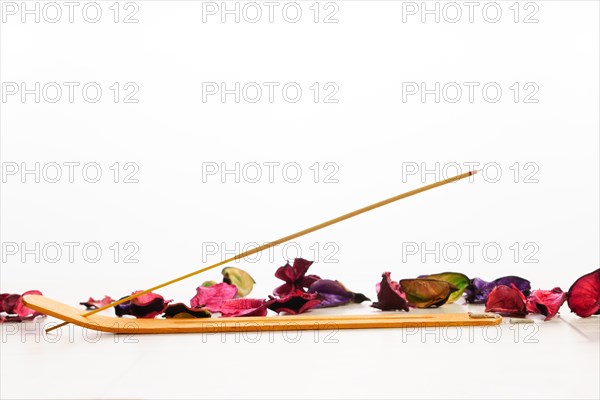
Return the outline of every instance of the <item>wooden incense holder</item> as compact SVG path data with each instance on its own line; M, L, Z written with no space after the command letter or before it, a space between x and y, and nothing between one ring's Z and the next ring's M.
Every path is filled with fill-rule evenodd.
M299 330L371 329L376 328L437 327L452 326L487 326L501 324L502 318L497 315L484 318L475 318L466 313L442 314L409 314L402 312L381 312L381 314L332 316L306 314L294 316L254 317L173 319L136 319L112 317L97 314L86 316L84 311L40 295L26 295L23 299L25 305L37 311L91 330L124 334L196 333L237 332Z

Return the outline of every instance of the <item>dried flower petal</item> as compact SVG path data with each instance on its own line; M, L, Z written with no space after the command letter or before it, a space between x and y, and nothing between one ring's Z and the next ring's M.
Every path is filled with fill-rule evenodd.
M211 312L204 308L190 308L183 303L176 303L174 304L169 304L164 311L163 317L168 318L211 318Z
M370 301L367 297L360 293L355 293L344 287L344 285L337 281L326 279L321 279L315 282L308 288L308 293L318 293L322 300L322 302L315 308L320 308L338 306L350 303L350 302L359 303L366 301Z
M567 293L563 292L559 287L556 287L551 290L533 290L528 298L526 307L528 312L533 313L540 313L546 317L545 320L548 321L557 314L560 308L567 298Z
M290 314L300 314L308 310L317 306L322 301L318 297L318 293L306 293L298 291L281 298L275 298L271 296L268 302L268 308L278 313L284 312Z
M25 306L22 300L23 296L32 294L35 295L42 295L42 292L35 290L30 290L22 294L18 299L14 307L14 313L18 315L18 316L22 318L27 317L32 315L36 316L37 315L42 315L34 310L29 308Z
M506 276L497 279L491 282L486 282L479 278L475 278L471 280L470 284L465 291L467 303L486 303L489 295L496 286L502 285L509 286L513 284L522 292L524 296L529 296L531 287L529 281L523 278L516 276Z
M390 272L384 272L382 275L382 280L377 290L378 301L373 303L371 307L377 308L383 311L400 310L409 311L409 307L405 295L397 282L391 281Z
M5 312L8 314L15 314L15 313L14 309L17 303L21 296L22 295L16 294L10 294L6 293L2 295L2 300L1 311Z
M496 286L491 292L488 297L485 310L487 312L494 312L502 315L523 317L527 314L526 305L526 299L522 292L517 287L515 284L511 284L511 286L501 285Z
M216 310L221 313L222 317L262 316L266 316L269 303L263 299L234 298L236 299L224 300Z
M595 314L600 314L600 268L594 271L581 277L574 282L568 292L568 305L572 312L583 318L585 318Z
M451 272L444 272L435 274L418 276L418 278L422 278L435 279L447 282L455 286L457 290L451 293L446 303L452 303L459 299L462 295L466 288L469 286L470 282L469 278L465 275L461 273Z
M226 300L233 299L236 295L238 290L236 286L224 282L208 287L201 286L196 289L197 293L190 301L191 306L194 308L204 307L212 312L216 312L218 307Z
M165 301L161 295L151 292L150 292L133 299L132 300L115 306L115 312L117 316L121 317L125 315L131 315L137 318L153 318L163 313L167 306L172 300ZM136 291L131 294L136 294L142 291Z
M255 283L254 279L245 271L241 269L233 267L227 267L222 270L223 280L226 283L233 285L237 287L237 297L244 297L248 295L252 290Z
M0 294L0 323L7 322L21 322L34 319L39 316L45 316L45 315L25 306L22 300L22 297L29 294L42 295L41 291L34 290L23 293L22 295L5 293Z
M294 293L298 291L304 292L304 288L308 288L311 284L320 279L317 275L305 275L308 269L312 264L314 262L300 258L296 258L294 261L293 266L290 266L289 262L285 265L277 269L275 276L287 283L280 286L273 291L274 296L286 296Z
M399 282L402 289L410 306L420 308L437 307L445 304L452 293L458 290L458 288L452 284L442 280L422 278L418 279L404 279Z
M80 302L80 305L82 305L86 307L86 309L91 310L97 309L112 303L114 300L109 296L105 295L103 299L99 300L95 300L95 299L91 297L85 302Z

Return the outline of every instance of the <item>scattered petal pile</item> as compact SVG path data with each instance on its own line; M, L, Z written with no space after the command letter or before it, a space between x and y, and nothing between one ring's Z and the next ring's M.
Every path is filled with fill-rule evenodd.
M307 273L313 262L297 257L290 266L289 262L276 270L275 277L283 281L268 298L245 298L254 288L255 281L246 271L231 266L222 270L223 282L207 281L196 288L196 293L189 304L179 303L170 304L173 300L166 300L159 294L150 292L114 307L117 316L133 316L137 318L153 318L162 314L164 318L211 318L213 313L219 313L221 317L243 317L266 316L269 310L277 313L300 314L316 308L334 307L370 301L365 295L351 291L337 280L325 279ZM489 282L477 277L472 279L458 272L445 272L420 276L413 279L392 280L390 272L384 272L380 283L376 285L377 300L371 306L384 311L409 311L411 307L422 308L437 307L457 301L464 295L466 303L485 304L485 311L510 316L523 317L529 313L537 313L543 315L547 321L556 316L565 300L572 312L583 318L600 314L600 268L577 279L566 293L559 286L549 290L532 290L529 280L516 276L504 276ZM21 299L28 294L42 294L38 291L34 290L19 294L0 293L0 322L13 321L18 322L30 320L42 314L26 307ZM115 301L109 295L97 300L91 297L80 304L90 310L98 309Z

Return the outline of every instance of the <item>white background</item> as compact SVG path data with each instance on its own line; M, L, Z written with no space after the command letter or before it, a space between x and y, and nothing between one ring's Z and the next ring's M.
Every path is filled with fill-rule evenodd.
M107 294L117 298L216 262L247 244L267 242L371 203L469 169L466 163L477 163L486 168L470 182L463 181L385 207L297 240L293 247L262 254L259 259L236 263L251 273L257 282L252 297L266 297L279 282L272 273L300 248L305 258L318 259L310 272L337 280L375 299L374 286L383 271L391 271L394 279L450 270L490 280L513 273L531 280L533 288L568 287L580 276L599 267L599 7L596 1L479 2L469 23L468 6L458 2L463 17L456 23L447 2L439 2L441 17L408 13L417 3L394 1L321 1L316 24L313 1L297 2L303 13L297 24L285 21L280 3L270 24L267 7L259 1L263 16L257 23L203 14L211 5L198 1L121 1L116 24L113 2L98 2L103 14L97 23L86 22L79 5L70 24L67 7L57 2L64 15L56 24L45 20L41 1L39 23L29 14L22 23L22 4L3 1L0 50L2 191L1 196L2 243L1 292L19 293L33 288L68 304ZM335 344L307 333L296 343L259 337L258 343L226 337L164 336L137 338L137 344L106 336L91 344L78 330L56 342L3 325L1 397L328 397L599 397L598 319L579 320L564 306L561 318L536 325L537 344L514 338L515 329L503 324L501 341L491 343L480 336L451 343L418 333L406 339L401 330L337 332ZM215 95L202 100L206 82L263 85L263 97L256 103ZM217 270L161 290L164 297L187 302L203 280L220 278ZM47 101L55 94L9 95L6 89L38 83L63 85L62 97L55 103ZM428 89L454 83L463 88L462 97L453 104L454 93L407 96L406 88L423 82ZM23 247L61 243L63 257L52 263L53 253L21 258ZM233 175L202 175L208 165L240 166L239 183ZM88 162L99 164L103 174L98 183L86 182L80 167ZM282 97L281 87L292 81L303 89L301 99L293 104ZM104 90L97 103L83 99L80 88L92 81ZM86 261L80 249L89 242L103 249L98 262ZM14 165L32 168L40 162L40 183L32 175L6 174ZM55 184L41 173L51 163L62 164L63 177ZM490 83L503 89L497 102L484 99L482 87ZM135 163L137 183L125 183L125 163ZM124 103L127 82L137 86L136 103ZM327 82L337 87L336 103L324 103ZM281 171L288 162L299 166L303 175L295 184L293 170ZM71 103L64 81L80 84ZM262 165L263 178L254 184L252 163ZM80 163L71 184L65 162ZM264 82L280 84L271 103ZM367 305L329 312L372 312ZM78 243L71 263L64 242ZM271 183L265 163L278 163ZM471 103L464 81L477 85ZM321 90L316 104L310 87L317 81ZM110 87L117 81L121 89L116 104ZM124 262L124 256L136 247L135 263ZM481 252L484 246L502 249L502 255ZM116 241L121 249L115 263L112 246ZM12 242L18 245L17 255L5 251ZM119 163L118 184L110 166ZM427 255L422 252L437 245L441 251ZM122 21L134 10L135 24ZM459 304L438 311L463 311ZM335 24L322 21L332 11ZM472 258L465 243L475 242ZM405 173L416 165L420 170L413 176ZM492 24L497 6L503 14ZM219 252L207 254L215 243Z

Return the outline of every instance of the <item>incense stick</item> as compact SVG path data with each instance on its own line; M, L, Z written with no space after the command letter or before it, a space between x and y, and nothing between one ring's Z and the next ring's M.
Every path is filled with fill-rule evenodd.
M372 210L394 202L423 192L441 186L466 178L477 173L479 171L471 171L443 180L404 193L370 205L330 220L281 238L250 250L243 252L232 257L214 264L176 278L123 298L112 303L82 314L83 318L126 302L148 293L178 282L207 271L229 263L263 251L289 241L359 215ZM64 322L46 330L48 332L59 328L68 324L68 322Z

